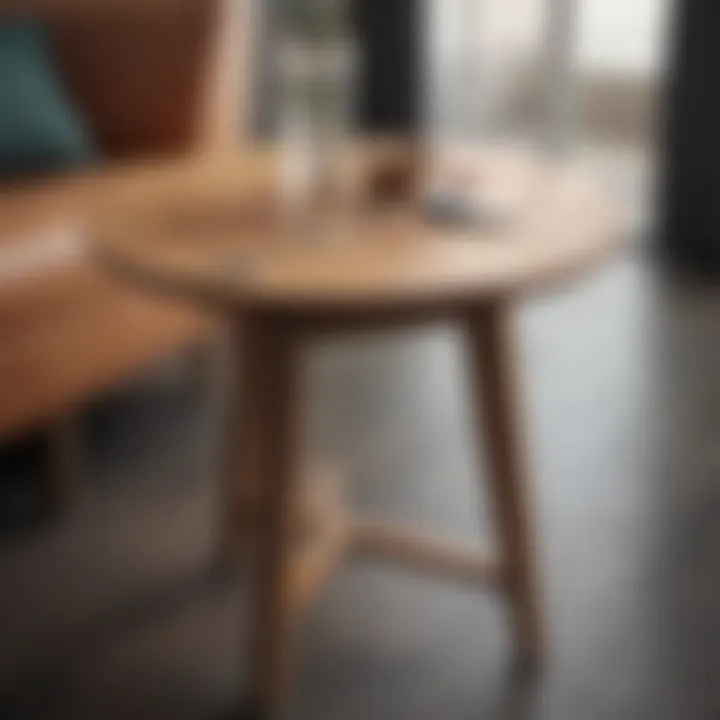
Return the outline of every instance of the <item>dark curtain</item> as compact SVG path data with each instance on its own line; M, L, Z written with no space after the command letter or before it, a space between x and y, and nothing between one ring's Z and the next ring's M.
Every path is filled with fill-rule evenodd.
M421 44L422 31L421 24L422 0L351 0L351 17L359 47L361 66L358 85L358 125L364 131L413 134L420 130L422 107L421 93L423 84L421 75L423 59Z
M659 244L663 255L672 262L691 270L720 274L720 0L684 0L676 5L671 66L665 97L663 112L665 122L662 145L659 217Z

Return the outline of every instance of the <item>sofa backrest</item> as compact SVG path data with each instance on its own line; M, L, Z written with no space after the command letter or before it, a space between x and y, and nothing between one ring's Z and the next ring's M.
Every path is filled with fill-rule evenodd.
M210 104L218 99L211 97L217 74L218 46L228 20L224 15L225 0L19 0L14 7L47 23L62 78L79 108L88 118L104 153L111 158L182 151L203 143L208 132ZM13 8L13 3L4 2L2 8ZM225 99L228 113L233 100Z

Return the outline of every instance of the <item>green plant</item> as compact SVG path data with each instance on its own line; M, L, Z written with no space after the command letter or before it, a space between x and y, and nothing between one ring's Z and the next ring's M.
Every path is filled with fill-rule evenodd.
M345 33L347 26L347 17L348 13L347 0L279 0L281 16L283 25L288 32L296 36L305 37L311 40L319 40L333 38Z

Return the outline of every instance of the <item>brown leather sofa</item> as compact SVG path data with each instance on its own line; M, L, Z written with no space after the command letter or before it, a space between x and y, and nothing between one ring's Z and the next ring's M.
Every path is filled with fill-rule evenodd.
M47 20L62 78L82 112L88 117L103 154L102 166L73 176L45 178L0 185L0 442L7 442L40 427L56 428L58 469L68 467L68 419L84 404L165 357L212 342L217 336L218 325L192 309L140 294L110 278L91 262L84 233L87 218L99 202L111 200L120 183L126 185L148 160L176 162L178 157L223 150L239 140L241 125L240 106L243 20L231 10L232 0L24 0L14 6ZM0 15L11 8L4 2Z

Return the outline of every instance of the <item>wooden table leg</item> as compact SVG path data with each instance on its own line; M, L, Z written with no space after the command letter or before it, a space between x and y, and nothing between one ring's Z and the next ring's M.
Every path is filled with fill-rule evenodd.
M220 453L219 552L221 558L234 562L248 559L261 521L260 494L262 487L261 477L265 471L257 454L259 425L255 418L258 408L262 407L264 388L257 378L263 374L266 360L257 324L243 319L235 325L231 340L223 353L222 372L222 383L216 383L215 394L229 393L230 397L222 399L224 405L222 422L223 446ZM299 503L296 521L298 534L326 520L330 510L336 514L343 511L341 472L332 462L314 460L302 469L303 495Z
M286 684L295 618L293 592L293 551L300 483L302 407L299 396L301 381L298 339L285 327L268 321L253 332L252 367L251 375L253 408L244 417L252 416L253 425L245 435L246 456L251 462L255 480L262 477L256 572L251 624L249 699L258 717L272 717L281 705Z
M499 302L482 308L470 319L469 333L477 412L485 431L490 488L495 511L495 519L501 545L501 567L512 608L520 658L533 664L541 659L543 647L543 633L533 561L533 545L529 501L526 495L525 458L521 431L520 398L509 308Z
M255 377L262 369L262 349L254 336L256 332L255 324L240 319L234 323L227 350L227 376L224 389L232 395L223 412L220 475L221 484L219 516L220 554L223 560L234 561L240 553L249 549L256 524L257 504L257 474L261 472L255 439L257 431L255 416L258 406L258 393L260 389L255 382Z

